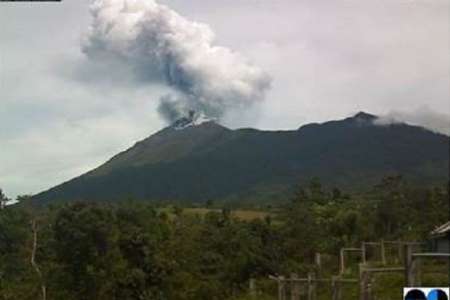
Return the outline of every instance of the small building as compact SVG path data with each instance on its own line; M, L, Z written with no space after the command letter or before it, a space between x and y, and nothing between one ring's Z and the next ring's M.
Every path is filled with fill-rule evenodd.
M431 239L433 251L439 253L450 253L450 221L438 227L431 232Z

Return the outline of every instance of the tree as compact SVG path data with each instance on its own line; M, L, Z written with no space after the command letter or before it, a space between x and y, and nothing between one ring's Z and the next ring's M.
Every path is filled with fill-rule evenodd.
M1 188L0 189L0 209L4 209L6 205L6 204L9 200L4 194Z
M371 200L374 204L375 209L373 214L375 218L374 222L376 235L385 237L386 238L397 238L400 231L405 230L410 230L410 203L408 198L407 200L407 187L402 177L400 176L388 176L383 178L379 184L374 187Z
M30 195L19 195L18 197L17 195L16 201L23 204L23 203L27 203L31 201L32 196Z
M10 209L6 209L0 213L0 298L5 299L25 299L23 300L39 299L38 293L34 294L33 288L35 287L34 276L29 265L30 261L29 256L28 241L30 241L30 233L29 226L30 216L22 209L14 207Z
M315 215L315 209L316 201L323 202L319 198L322 194L320 182L315 178L311 183L310 188L306 190L299 186L296 190L290 202L285 208L282 216L285 221L283 228L284 242L284 250L287 256L291 259L294 264L306 264L312 261L317 244L316 243L319 239L321 232L317 226Z
M75 292L76 299L112 299L119 288L116 284L116 279L124 268L117 243L118 235L117 223L112 210L103 206L81 203L76 203L59 209L53 225L55 242L56 259L65 271L66 277L62 288Z

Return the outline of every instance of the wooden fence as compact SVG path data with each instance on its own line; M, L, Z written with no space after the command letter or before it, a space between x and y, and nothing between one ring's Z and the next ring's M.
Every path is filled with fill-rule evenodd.
M321 273L321 255L317 254L315 260L318 272L310 273L306 277L302 278L294 273L287 277L283 276L269 276L269 278L277 283L278 289L278 300L288 300L288 296L293 300L317 300L317 284L322 283L329 284L331 291L331 300L343 300L342 295L342 286L349 284L357 285L359 292L359 300L370 300L374 299L372 289L373 275L379 273L404 273L405 279L406 287L420 285L421 272L420 263L422 259L445 259L450 261L450 253L436 253L420 252L419 246L423 244L415 242L393 241L382 241L378 242L366 242L362 243L360 248L341 248L339 255L339 275L323 278L319 277ZM359 274L358 278L344 278L347 265L346 261L349 255L356 253L360 259L358 266ZM395 247L397 254L395 260L399 265L387 267L386 247ZM368 259L367 254L368 247L375 247L379 253L379 260L372 260ZM257 295L257 288L254 280L250 280L250 291L253 295ZM381 265L381 267L370 267L375 264Z

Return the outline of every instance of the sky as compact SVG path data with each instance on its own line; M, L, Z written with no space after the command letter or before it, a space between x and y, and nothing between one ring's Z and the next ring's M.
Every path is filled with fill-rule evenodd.
M188 20L206 24L215 35L213 45L229 49L270 76L271 80L262 100L253 106L229 111L221 118L221 123L231 128L250 127L272 130L297 128L303 124L347 117L359 111L364 111L382 116L386 120L398 120L420 125L448 134L450 130L450 2L446 0L341 0L226 0L159 0ZM125 63L95 63L82 50L92 19L88 0L65 0L61 2L0 3L0 186L9 197L36 193L77 176L101 164L114 155L167 125L167 121L158 113L159 99L171 91L164 82L144 82L137 80Z

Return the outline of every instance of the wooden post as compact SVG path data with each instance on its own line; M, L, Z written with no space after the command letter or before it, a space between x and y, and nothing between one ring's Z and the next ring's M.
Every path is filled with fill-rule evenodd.
M398 261L399 263L403 261L404 260L403 255L403 242L402 244L399 240L398 245Z
M380 241L380 245L381 257L382 265L385 266L387 262L386 263L386 258L385 245L384 240L382 240Z
M421 259L417 257L415 259L413 256L412 266L413 264L414 276L414 285L417 286L421 286L421 273L422 261Z
M308 300L315 300L314 294L315 290L314 285L315 284L314 279L314 275L311 273L309 273L308 276L308 287L307 291L308 295Z
M361 246L362 252L362 263L365 264L367 260L366 247L366 245L364 241Z
M278 291L278 300L282 300L282 283L280 279L280 276L277 277Z
M413 256L413 245L411 244L405 244L404 258L405 272L405 276L406 286L409 287L413 287L415 284L415 264Z
M372 281L370 280L370 276L368 272L367 273L368 278L367 280L366 295L366 299L368 300L372 300Z
M318 281L316 281L316 277L317 278L316 274L312 273L312 285L313 291L312 289L313 295L313 300L316 300L317 298L317 289Z
M285 280L284 276L279 276L278 279L278 299L281 300L286 300L285 285Z
M340 250L340 273L341 275L344 274L345 269L344 254L344 250L342 247Z
M318 273L320 277L320 275L322 270L322 268L321 253L316 253L315 256L315 263L317 270L317 275Z
M340 286L340 282L338 280L339 277L333 276L331 280L332 292L332 300L341 300Z
M368 281L368 271L367 273L363 264L360 264L359 267L359 300L369 300L368 297L367 289Z
M364 300L364 293L365 291L363 279L363 267L360 263L359 268L359 300Z
M332 276L331 281L332 296L332 300L337 300L337 293L336 280L335 276Z
M249 283L249 292L252 297L256 296L256 288L255 279L251 278L250 278Z
M292 273L291 276L291 300L300 300L300 284L298 280L298 275L294 273Z

